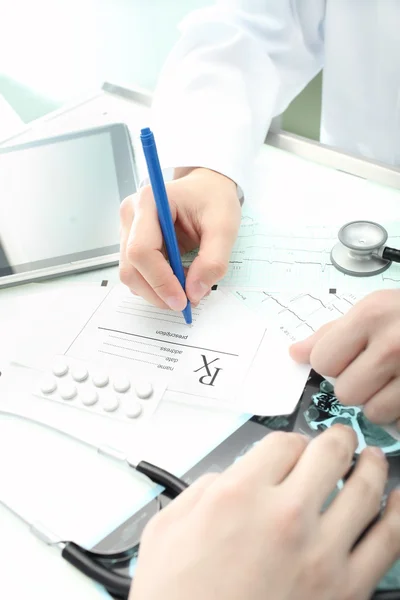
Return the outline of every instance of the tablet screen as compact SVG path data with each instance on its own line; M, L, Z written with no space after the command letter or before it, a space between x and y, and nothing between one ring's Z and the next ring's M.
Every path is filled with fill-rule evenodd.
M53 266L117 252L119 247L119 207L122 197L118 160L124 160L124 149L115 145L116 140L112 127L96 129L90 132L66 136L42 143L35 143L17 147L8 152L3 150L0 155L0 277ZM133 173L127 175L125 170L124 176L132 179Z

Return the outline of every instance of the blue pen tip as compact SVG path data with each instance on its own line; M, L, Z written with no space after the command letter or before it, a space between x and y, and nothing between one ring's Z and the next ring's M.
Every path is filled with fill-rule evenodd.
M189 301L188 301L187 305L183 311L182 310L183 314L186 324L190 325L191 323L192 325L192 316L191 305Z

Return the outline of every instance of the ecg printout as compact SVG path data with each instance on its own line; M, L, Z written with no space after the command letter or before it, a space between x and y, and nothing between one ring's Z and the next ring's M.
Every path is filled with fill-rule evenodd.
M334 293L321 295L314 293L273 293L262 290L250 290L238 289L231 292L235 297L239 299L250 309L263 319L266 325L272 323L280 329L288 339L288 343L296 342L307 337L316 331L323 325L344 315L361 297L354 294L344 294Z
M284 223L275 226L264 224L251 215L244 214L242 220L237 240L232 252L228 272L221 285L235 287L254 287L267 289L272 292L315 290L321 293L328 293L331 288L341 293L348 292L366 294L378 289L400 288L400 264L393 263L386 272L370 277L355 277L340 273L331 263L330 252L337 240L339 225L311 225ZM384 224L389 234L387 246L400 247L400 222ZM187 266L193 258L192 254L184 259Z

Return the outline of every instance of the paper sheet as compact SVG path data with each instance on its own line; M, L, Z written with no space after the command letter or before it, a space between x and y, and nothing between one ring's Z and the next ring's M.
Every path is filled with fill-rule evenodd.
M238 387L244 379L264 333L259 318L243 307L237 299L220 291L214 292L193 309L193 326L187 326L180 313L162 310L152 306L139 297L133 296L124 286L115 286L65 352L77 358L89 359L104 362L122 364L134 377L136 373L151 380L155 378L167 380L170 394L178 395L190 403L211 400L234 407L238 393Z
M288 351L288 343L286 335L281 330L274 327L268 327L263 340L248 373L241 392L248 401L252 413L256 415L267 416L289 415L294 411L299 401L310 371L310 366L296 364L291 358ZM261 378L260 373L264 374Z
M375 290L400 287L400 264L393 263L389 269L383 273L372 277L355 277L340 273L332 264L330 258L331 249L337 241L337 235L340 225L306 225L285 223L281 225L266 225L249 217L242 220L238 238L233 250L228 273L221 284L228 286L263 287L271 292L280 292L294 290L304 291L311 290L327 294L331 288L342 292L350 292L366 294ZM400 248L400 222L383 224L389 232L388 246Z
M40 322L40 329L29 335L37 344L23 345L16 360L19 364L40 369L48 369L50 360L57 354L65 354L77 359L128 369L131 378L139 377L162 382L166 387L165 400L232 410L240 413L281 414L281 400L263 393L279 371L282 377L284 369L290 369L293 387L285 393L287 412L294 409L306 380L307 373L288 359L282 332L266 331L266 322L228 290L216 290L193 310L193 326L187 326L180 313L161 310L134 296L121 284L95 296L92 288L90 301L78 302L79 291L76 287L76 302L69 302L68 313L62 310L62 302L54 303L47 323ZM255 368L253 363L258 351L260 355ZM82 286L84 295L89 291L87 286ZM77 315L73 305L81 307ZM251 386L247 375L251 369Z
M286 336L288 344L299 341L309 336L326 323L341 317L363 297L352 294L345 294L333 293L329 294L307 293L272 293L265 290L237 289L232 290L232 294L251 310L255 312L266 324L273 322L278 329Z
M293 222L290 218L280 221L280 217L276 215L268 221L266 215L262 219L254 207L245 204L237 240L233 248L227 274L220 283L221 286L236 287L262 287L272 292L299 291L312 290L321 293L328 293L330 289L337 289L340 293L349 292L364 294L380 289L400 287L400 264L393 263L389 269L383 273L373 277L355 277L340 273L332 264L330 258L331 249L338 242L337 235L343 222L325 224L325 218L310 224L300 220ZM400 221L382 223L389 233L388 245L396 248L400 247ZM196 254L196 250L184 256L184 265L189 267ZM323 169L323 173L330 173L329 169ZM395 196L397 191L391 191Z
M45 321L32 326L28 337L37 344L22 344L15 360L20 364L38 369L47 369L52 358L58 354L65 354L75 358L121 367L128 370L130 376L165 382L171 394L190 403L201 403L206 400L242 411L243 407L235 405L238 394L238 387L243 381L263 336L264 330L257 316L249 311L231 295L216 291L193 310L193 326L187 326L180 313L161 310L134 296L121 284L106 291L84 287L82 301L70 302L64 307L62 301L53 302Z

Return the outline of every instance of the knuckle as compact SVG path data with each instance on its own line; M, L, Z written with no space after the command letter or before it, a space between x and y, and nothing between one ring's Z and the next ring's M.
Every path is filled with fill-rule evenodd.
M370 421L373 423L379 423L382 415L382 408L379 403L372 401L368 401L365 405L364 409L365 415L368 419Z
M271 442L279 444L284 443L287 441L293 440L294 436L287 432L278 430L270 433L268 437Z
M229 477L225 477L219 481L219 485L216 485L211 492L210 496L213 506L216 508L222 507L222 509L229 508L240 505L247 493L244 484L237 478Z
M286 501L283 505L281 509L281 518L291 527L295 523L299 522L303 520L304 508L303 503L298 499L292 499Z
M301 450L303 448L308 444L309 440L306 436L298 433L282 431L274 431L268 435L269 439L272 443L280 446L283 445L286 447L290 447Z
M321 593L329 586L331 592L335 584L335 566L326 548L318 546L309 553L305 561L303 576L308 586L311 597L319 598Z
M164 278L159 277L159 278L153 280L152 287L155 291L163 296L165 295L168 288L170 284L170 281L169 281Z
M135 265L141 264L146 255L148 251L145 247L140 244L138 244L134 241L127 244L126 254L130 264Z
M310 356L310 364L313 369L318 373L322 373L329 376L335 376L337 373L331 373L331 369L329 369L329 362L327 359L326 355L320 352L320 348L318 342L317 342L311 351Z
M131 286L134 279L134 272L132 268L124 265L119 267L119 275L121 282L125 285L129 287Z
M339 377L335 383L334 390L335 395L340 402L345 405L349 405L354 404L354 392L348 384L347 382L343 383L343 380Z
M236 236L239 228L240 222L240 218L241 210L240 205L241 204L237 203L237 212L232 212L232 208L230 205L230 218L226 219L223 224L220 228L220 232L224 237L228 238L232 238ZM235 200L237 201L237 197Z
M150 185L147 185L142 188L138 194L135 194L134 199L134 204L135 208L140 209L147 206L146 205L153 199L153 193Z
M305 504L300 497L295 498L287 498L281 504L275 515L275 522L279 537L284 543L294 546L300 545L306 533L305 512Z
M393 359L398 359L400 356L400 337L396 331L391 332L386 336L385 343L379 345L379 363L385 365L389 361L393 361Z
M218 280L222 279L225 275L227 271L228 265L224 261L216 260L217 259L208 262L208 269L211 274Z
M370 324L374 324L378 320L386 317L385 303L383 300L381 291L377 291L370 294L360 303L359 310L359 316L364 322L365 320Z
M350 447L349 438L351 431L348 432L342 428L333 427L330 431L329 429L325 437L325 451L327 455L335 457L336 461L342 464L350 461L353 455L353 448ZM354 434L350 437L354 438ZM336 435L333 435L334 431Z
M381 502L383 488L372 476L368 476L366 472L354 474L355 483L357 490L357 494L362 500L363 505L367 508L375 508L378 512Z
M121 202L120 207L119 213L120 215L120 219L122 223L126 223L132 221L133 217L133 196L128 196Z

